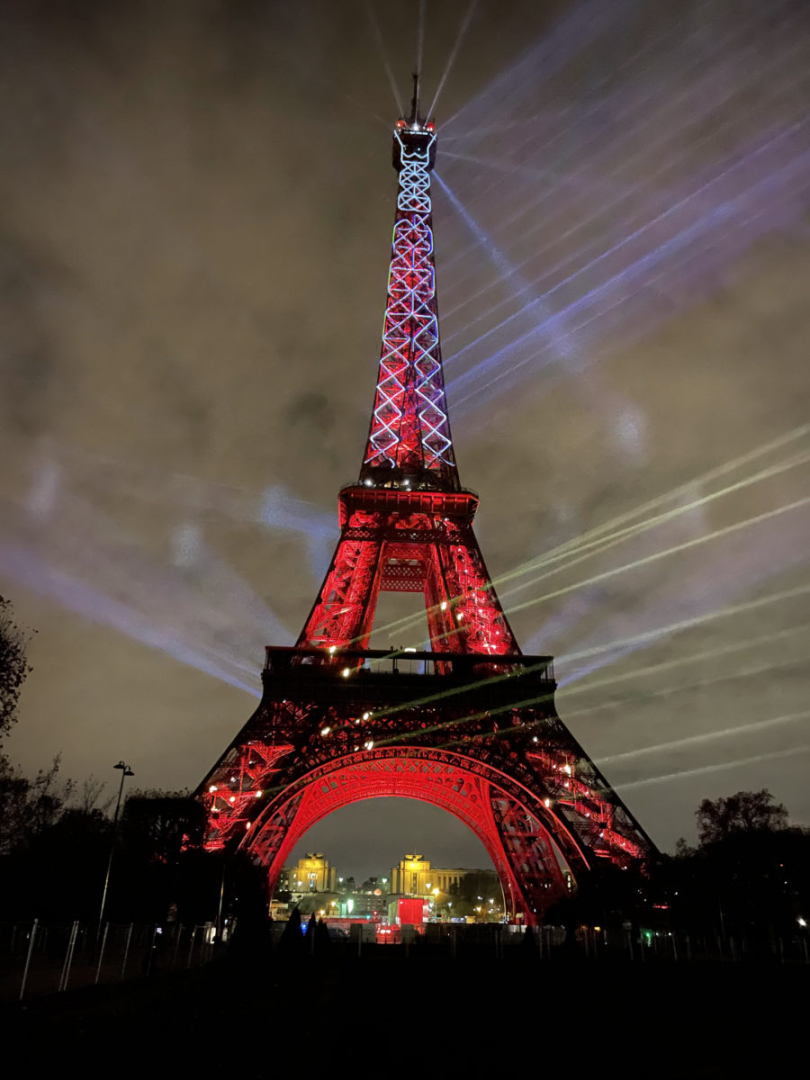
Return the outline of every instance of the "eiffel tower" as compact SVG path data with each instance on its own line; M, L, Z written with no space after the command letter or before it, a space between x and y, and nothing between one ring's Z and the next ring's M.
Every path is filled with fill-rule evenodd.
M522 654L494 589L472 527L479 498L460 484L446 405L437 310L430 182L436 151L435 122L420 117L416 82L410 116L397 120L393 135L393 164L399 179L379 372L366 450L358 481L339 493L340 538L326 576L295 647L267 647L261 703L199 788L209 820L208 850L244 850L267 869L271 890L290 851L312 826L337 808L383 795L416 798L443 808L467 824L482 841L500 878L509 917L532 925L600 859L626 867L644 860L652 846L644 832L555 712L553 658ZM431 648L393 652L368 648L379 591L423 593Z

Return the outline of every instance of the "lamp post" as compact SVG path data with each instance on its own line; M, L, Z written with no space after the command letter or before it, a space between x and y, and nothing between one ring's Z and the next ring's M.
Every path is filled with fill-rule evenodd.
M114 818L110 850L104 884L99 919L98 931L100 935L105 910L113 855L121 804L124 782L126 778L134 775L134 771L122 760L113 767L122 772Z

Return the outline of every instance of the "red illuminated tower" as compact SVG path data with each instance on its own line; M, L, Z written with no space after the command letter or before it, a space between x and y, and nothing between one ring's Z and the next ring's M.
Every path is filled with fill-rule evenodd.
M244 849L267 866L271 887L292 848L312 825L338 807L377 796L403 796L424 800L448 810L471 827L484 844L499 875L510 915L534 923L549 903L565 894L596 859L627 865L643 859L650 847L647 837L555 713L552 658L522 655L493 587L472 528L479 499L460 485L447 413L438 328L430 187L436 147L434 124L420 117L415 93L410 117L396 121L392 159L399 178L381 358L368 440L359 480L339 493L340 538L326 577L294 648L267 648L261 704L199 788L209 814L208 849ZM380 590L424 594L431 650L393 654L367 648Z

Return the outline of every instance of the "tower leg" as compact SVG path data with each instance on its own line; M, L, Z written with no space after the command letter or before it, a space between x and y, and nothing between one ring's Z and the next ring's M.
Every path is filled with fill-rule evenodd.
M297 643L301 647L367 648L379 588L381 543L374 541L343 540L339 543L318 597Z

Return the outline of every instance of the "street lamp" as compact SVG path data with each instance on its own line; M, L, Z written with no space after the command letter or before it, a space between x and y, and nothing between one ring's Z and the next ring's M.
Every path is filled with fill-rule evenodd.
M437 887L433 889L434 901L434 905L436 918L439 919L438 897L440 891Z
M114 849L122 797L124 782L127 777L134 776L134 771L122 760L113 767L122 772L114 818L109 857L106 872L99 918L98 932L101 932L106 904L111 867L113 859Z

